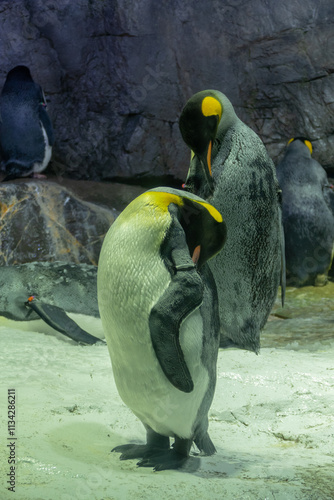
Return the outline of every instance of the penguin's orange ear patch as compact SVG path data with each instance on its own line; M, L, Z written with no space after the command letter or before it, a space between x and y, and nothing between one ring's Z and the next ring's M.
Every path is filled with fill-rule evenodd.
M211 161L212 145L212 141L210 141L207 154L207 163L210 175L211 176L212 176Z
M205 116L209 116L218 115L220 120L223 112L221 103L215 98L210 96L208 96L203 99L202 104L202 114Z
M304 140L304 144L308 147L308 150L309 148L311 155L313 150L311 142L307 140Z

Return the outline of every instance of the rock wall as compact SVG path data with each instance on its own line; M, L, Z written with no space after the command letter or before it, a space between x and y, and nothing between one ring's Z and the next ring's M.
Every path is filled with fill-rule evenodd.
M60 261L68 263L97 265L100 251L104 237L115 218L112 211L94 204L83 201L65 188L53 183L37 181L16 184L5 183L0 186L0 266L11 266L23 263L39 261L49 262Z
M51 168L56 174L84 179L128 179L144 182L154 176L156 183L185 179L189 155L178 130L178 118L184 104L194 92L207 88L218 88L230 97L240 117L261 136L274 160L278 159L291 135L307 135L314 142L314 157L328 169L334 169L334 4L333 0L227 0L213 0L202 2L193 0L2 0L0 4L0 86L4 81L7 71L17 64L28 64L34 78L42 85L49 101L49 111L55 128L56 140Z

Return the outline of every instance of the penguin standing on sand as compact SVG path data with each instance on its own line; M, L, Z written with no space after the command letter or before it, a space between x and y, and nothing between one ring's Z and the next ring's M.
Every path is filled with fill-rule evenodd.
M115 380L120 396L146 427L147 443L143 445L132 444L117 446L113 451L122 452L121 459L140 458L139 466L154 467L155 470L176 469L182 466L187 459L193 440L203 454L210 455L216 451L208 433L208 412L213 398L216 378L216 364L219 345L219 322L215 284L206 262L223 247L226 234L225 225L218 211L203 200L191 194L168 188L157 188L144 193L127 206L111 227L103 243L98 266L98 301L103 327L108 345ZM170 437L176 441L170 449Z
M221 327L221 347L234 346L258 352L260 345L260 332L267 320L277 295L278 285L282 282L282 301L284 296L284 236L281 222L280 189L276 178L274 166L258 136L238 118L231 103L225 95L215 90L206 90L193 95L185 106L181 114L179 124L182 137L191 150L191 161L185 185L185 189L204 198L219 210L225 221L228 233L227 241L222 251L208 263L217 284Z
M5 180L28 176L32 174L36 176L45 169L50 161L54 139L52 126L46 110L46 101L41 87L33 81L29 69L25 66L15 66L8 74L0 98L0 146L3 163L6 173Z
M331 209L330 202L331 191L326 172L320 164L312 158L312 143L307 139L300 136L289 141L284 157L277 167L277 176L282 189L282 208L285 237L286 251L287 284L291 286L304 286L309 285L322 286L327 283L327 276L333 260L334 242L334 216Z

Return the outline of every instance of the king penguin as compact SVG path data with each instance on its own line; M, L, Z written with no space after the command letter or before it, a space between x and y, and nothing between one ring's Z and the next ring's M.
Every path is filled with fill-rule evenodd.
M219 320L215 284L206 262L222 248L226 235L226 227L219 212L203 200L189 193L169 188L157 188L146 192L131 202L115 221L106 236L101 251L98 267L98 304L111 359L113 372L118 391L123 401L143 423L148 438L145 445L130 444L117 446L113 451L121 452L121 459L141 458L137 465L151 467L156 470L177 469L187 460L193 441L203 454L210 455L216 451L208 433L208 413L215 390L217 357L219 346ZM170 449L170 438L176 440Z
M312 144L306 137L297 137L289 141L283 160L277 166L277 176L282 189L282 204L284 233L285 231L287 284L291 286L305 286L309 285L322 286L327 283L327 276L333 260L334 242L334 217L330 204L331 188L329 184L326 172L320 164L312 158Z
M185 189L207 200L221 213L227 226L228 236L226 244L223 249L209 264L217 285L221 327L221 347L237 347L258 352L260 345L260 332L266 322L276 298L279 284L282 283L282 302L284 298L285 279L284 254L284 235L281 220L280 198L281 193L276 177L274 164L269 157L261 140L251 129L238 118L230 101L224 94L216 90L205 90L193 95L186 104L180 116L179 124L182 137L191 150L191 161L185 185Z
M0 146L3 163L6 174L5 180L10 180L19 177L25 177L32 174L36 176L46 168L50 160L54 141L52 125L46 109L46 102L44 94L40 86L32 80L29 68L25 66L15 66L8 74L0 98Z

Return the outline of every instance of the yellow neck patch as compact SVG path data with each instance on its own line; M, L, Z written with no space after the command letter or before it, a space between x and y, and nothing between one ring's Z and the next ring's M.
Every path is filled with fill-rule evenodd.
M147 197L147 204L153 204L157 207L164 211L167 211L169 204L173 203L177 205L182 206L183 205L183 201L181 197L171 193L159 191L150 191L140 196L142 197Z
M142 194L141 197L147 197L147 205L152 203L163 211L167 212L169 204L173 203L179 206L183 206L184 204L182 197L172 193L156 191L149 191L149 192ZM193 200L190 198L186 198L195 204L196 203L203 206L217 222L222 222L223 220L221 215L216 208L209 204L205 202L201 202L197 200Z
M312 145L310 141L306 139L303 140L303 141L306 146L307 146L310 151L311 155L312 155L313 150ZM292 138L288 141L287 145L288 143L288 145L295 140L294 138Z
M207 116L218 115L220 121L222 114L222 106L220 102L215 98L210 96L208 96L203 99L202 104L202 112L204 116Z
M304 141L305 145L309 148L311 154L312 154L312 150L313 151L311 142L307 140Z
M212 217L219 223L223 221L222 215L220 213L216 208L209 204L208 203L196 201L195 200L193 201L201 205L206 208Z

